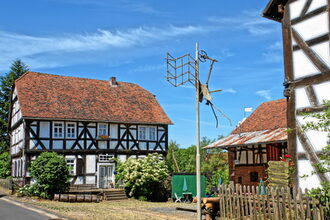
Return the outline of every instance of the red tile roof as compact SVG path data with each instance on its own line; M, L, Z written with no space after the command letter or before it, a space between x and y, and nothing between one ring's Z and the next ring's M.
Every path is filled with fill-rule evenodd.
M270 130L280 128L287 128L286 119L286 99L281 99L262 103L240 126L233 130L231 134L236 134L244 132L250 132L257 131Z
M230 147L244 145L249 145L259 143L286 142L287 138L287 134L286 127L287 129L286 118L286 99L279 99L281 100L276 100L262 103L241 125L232 131L230 135L210 144L204 148Z
M161 107L152 93L133 83L119 82L117 87L111 87L109 81L72 77L54 75L34 72L28 72L14 82L16 87L23 117L30 118L68 119L132 123L161 124L173 124Z

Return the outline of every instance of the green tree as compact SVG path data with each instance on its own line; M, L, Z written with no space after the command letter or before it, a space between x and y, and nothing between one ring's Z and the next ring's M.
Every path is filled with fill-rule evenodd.
M10 156L8 152L2 152L4 153L0 154L0 178L8 178L6 177L10 176Z
M36 181L31 188L33 192L32 194L40 197L50 199L54 197L54 193L59 193L67 191L69 184L69 167L67 166L65 158L61 155L59 155L55 152L44 152L39 155L36 160L32 162L31 167L28 169L31 173L31 177Z
M160 159L160 154L149 154L148 156L142 159L136 159L130 158L123 163L117 162L117 166L116 173L117 171L116 179L123 181L127 194L132 197L139 198L144 198L153 201L166 200L168 196L166 192L167 190L165 186L169 175L168 169L164 161Z
M16 79L17 79L28 70L28 67L20 60L15 60L12 64L8 73L3 76L0 77L0 153L4 151L8 151L9 149L9 139L7 130L8 128L8 117L10 105L10 98L12 87Z

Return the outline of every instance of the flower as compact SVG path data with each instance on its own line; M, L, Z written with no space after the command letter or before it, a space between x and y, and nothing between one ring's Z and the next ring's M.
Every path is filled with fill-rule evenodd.
M283 156L286 158L291 158L291 155L287 154Z
M286 162L286 160L285 159L281 159L281 161Z

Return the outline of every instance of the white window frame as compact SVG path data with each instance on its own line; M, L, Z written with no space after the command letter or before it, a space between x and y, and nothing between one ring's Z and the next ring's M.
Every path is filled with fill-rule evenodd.
M98 123L98 136L104 136L102 135L107 136L108 136L108 124L104 123ZM105 133L100 133L101 130L105 130ZM100 126L105 126L105 129L104 127L100 128Z
M53 138L64 138L64 122L53 122ZM56 128L57 129L60 128L62 128L62 132L60 134L59 132L55 132ZM61 126L61 127L60 126L56 126L56 124L62 125ZM59 135L55 136L56 133Z
M101 162L108 162L113 160L114 159L114 155L112 154L100 154L99 157L98 161Z
M157 131L156 127L152 126L153 127L149 127L148 131L148 135L149 135L148 139L153 141L157 140ZM152 139L151 131L154 130L154 135Z
M73 168L69 171L70 175L75 175L76 173L76 158L74 157L67 157L65 158L67 166L71 167Z
M138 139L141 140L147 140L148 138L147 134L148 132L147 133L148 127L146 126L139 126L138 129ZM144 132L144 134L142 137L142 132Z
M70 138L72 139L76 138L76 123L72 122L67 122L66 125L66 138ZM70 132L70 129L73 129L73 132ZM73 128L72 126L73 124Z

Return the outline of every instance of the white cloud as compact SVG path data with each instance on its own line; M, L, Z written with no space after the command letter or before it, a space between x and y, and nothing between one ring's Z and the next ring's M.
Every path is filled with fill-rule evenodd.
M234 94L238 92L234 89L232 88L228 88L230 89L224 89L223 88L222 93L230 93Z
M268 100L271 100L272 99L270 94L270 90L260 90L256 92L256 94Z
M235 28L241 29L246 31L250 34L254 36L258 36L273 33L277 31L275 27L275 22L272 22L266 19L259 15L259 13L255 12L243 12L243 13L237 16L233 17L211 17L210 16L209 21L219 24L224 28L226 27Z
M262 54L266 63L274 63L279 62L283 60L282 46L282 42L280 41L276 41L275 43L267 47L265 52Z
M48 60L50 61L40 63L36 57L43 54L52 55L56 55L68 53L87 52L106 50L112 49L112 54L115 49L119 50L136 48L175 37L203 32L203 28L198 26L185 26L181 27L175 26L167 26L162 28L150 27L140 27L133 29L112 31L99 29L97 32L85 34L64 34L60 36L36 36L0 31L0 54L2 54L2 58L0 61L0 69L5 69L11 61L17 58L25 60L29 59L31 61L38 67L47 67L51 63L56 64L55 61Z

